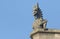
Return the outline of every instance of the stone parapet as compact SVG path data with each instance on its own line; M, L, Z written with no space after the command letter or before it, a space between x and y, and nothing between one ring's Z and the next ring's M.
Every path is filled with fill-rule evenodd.
M54 36L55 36L55 34L60 34L60 30L55 30L55 29L46 29L44 30L44 29L37 29L32 31L30 36L32 39L35 34L38 34L38 33L41 34L42 33L42 36L45 33L47 35L47 34L54 34ZM59 36L60 36L60 35ZM55 38L55 37L54 38Z

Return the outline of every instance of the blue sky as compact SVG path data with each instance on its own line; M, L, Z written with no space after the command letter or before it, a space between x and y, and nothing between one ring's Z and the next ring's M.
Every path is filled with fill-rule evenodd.
M30 39L29 35L30 37L30 33L32 30L32 24L34 20L34 18L32 14L32 10L34 5L36 4L36 0L0 0L0 39ZM48 21L47 26L47 28L60 29L60 0L38 0L40 8L41 8L44 18L45 19L49 20Z

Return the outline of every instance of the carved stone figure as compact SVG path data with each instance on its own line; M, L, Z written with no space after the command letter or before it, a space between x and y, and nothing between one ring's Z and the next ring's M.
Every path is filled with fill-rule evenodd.
M42 18L42 16L43 18L42 13L39 7L38 2L34 7L33 12L33 16L34 14L35 19Z
M35 19L34 23L33 24L33 29L39 29L37 28L45 29L46 27L47 21L43 19L42 12L40 8L39 7L38 2L34 7L33 11L33 15Z

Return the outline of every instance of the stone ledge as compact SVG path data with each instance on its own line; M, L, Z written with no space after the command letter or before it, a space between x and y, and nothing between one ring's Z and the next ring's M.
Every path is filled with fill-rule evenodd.
M35 29L37 30L33 30L33 32L31 32L30 36L31 38L34 34L39 33L51 33L56 34L54 33L59 34L60 34L60 30L50 29L44 29L46 30L42 29Z

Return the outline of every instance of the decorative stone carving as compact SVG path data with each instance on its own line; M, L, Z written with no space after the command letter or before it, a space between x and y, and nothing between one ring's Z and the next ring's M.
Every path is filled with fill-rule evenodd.
M46 27L47 21L44 19L43 18L41 10L38 5L38 2L36 6L35 4L33 11L33 15L35 19L33 25L33 30L30 35L31 39L60 39L60 30L50 29L46 29Z
M45 29L46 27L47 21L43 19L42 13L40 8L39 7L38 2L34 7L33 11L33 15L35 19L35 20L33 24L33 29L39 29L37 28Z

